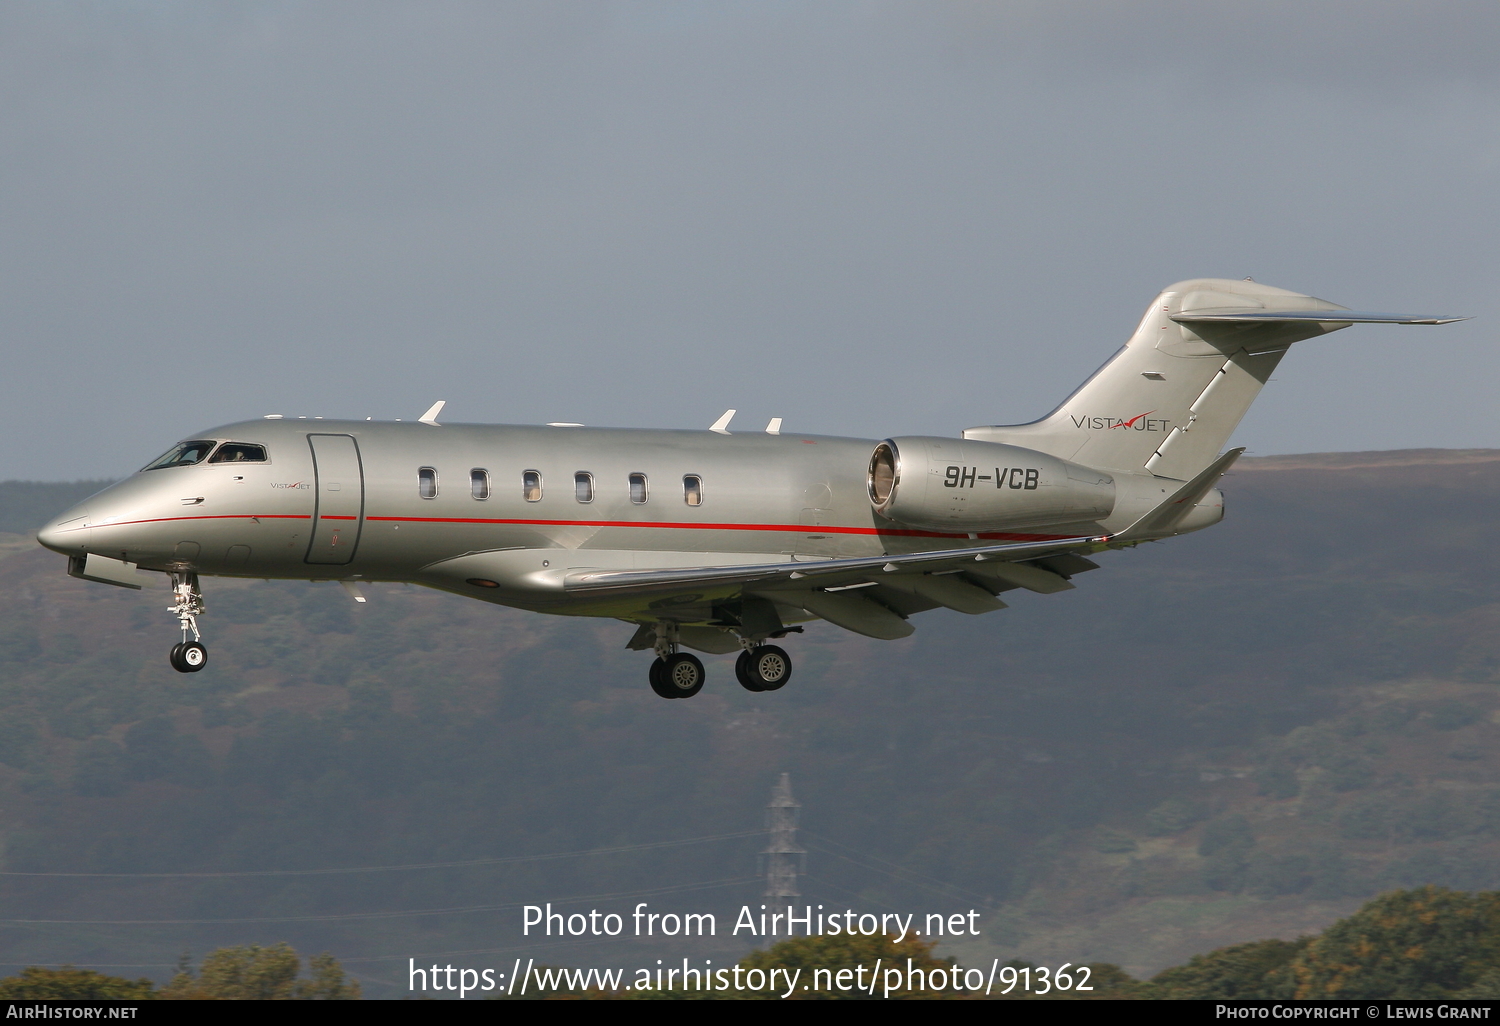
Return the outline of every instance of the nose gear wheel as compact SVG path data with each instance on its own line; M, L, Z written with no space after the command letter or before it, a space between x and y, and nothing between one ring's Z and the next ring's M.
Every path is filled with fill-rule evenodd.
M207 661L207 652L205 646L197 642L182 642L173 647L169 656L169 660L173 668L180 672L196 672L204 668Z

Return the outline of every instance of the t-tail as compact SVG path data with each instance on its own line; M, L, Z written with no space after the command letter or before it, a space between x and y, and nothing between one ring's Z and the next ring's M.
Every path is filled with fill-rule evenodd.
M1440 324L1465 318L1354 312L1321 299L1244 280L1196 279L1174 284L1155 299L1127 344L1050 415L1029 424L969 428L965 438L1021 445L1095 468L1187 480L1216 460L1237 425L1291 344L1361 323Z

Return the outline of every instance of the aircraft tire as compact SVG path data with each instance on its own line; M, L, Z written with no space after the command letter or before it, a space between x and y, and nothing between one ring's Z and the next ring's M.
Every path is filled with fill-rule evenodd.
M743 688L751 692L758 693L765 690L756 680L753 671L750 666L751 658L750 651L745 650L736 658L735 671L736 678Z
M782 648L772 645L760 645L746 654L745 675L742 684L747 680L753 681L757 686L751 690L772 691L782 688L789 680L792 672L792 662L788 654Z
M650 666L648 677L651 688L655 694L664 699L671 699L679 697L669 689L665 674L666 663L661 659L657 657Z
M691 653L680 652L670 658L666 662L661 676L665 683L665 688L671 692L673 698L689 698L701 691L706 679L706 671L701 661Z
M205 666L208 658L206 648L198 642L180 643L173 648L170 659L173 668L180 672L187 673L199 671Z

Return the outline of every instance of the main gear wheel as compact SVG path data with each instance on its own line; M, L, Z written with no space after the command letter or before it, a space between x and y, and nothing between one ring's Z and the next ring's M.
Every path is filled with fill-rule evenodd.
M737 679L744 688L753 692L775 691L785 685L791 676L792 664L789 655L780 647L772 645L762 645L742 652L736 661L735 670Z

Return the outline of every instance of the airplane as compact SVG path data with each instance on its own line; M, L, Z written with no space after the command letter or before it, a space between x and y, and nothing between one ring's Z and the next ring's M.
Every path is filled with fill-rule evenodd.
M603 429L561 423L535 427L439 423L442 401L415 422L344 421L274 415L197 432L129 477L74 506L39 531L39 543L68 557L68 573L81 579L139 589L146 570L168 574L181 638L168 657L178 672L200 672L208 660L200 629L202 576L339 581L360 602L364 582L407 582L535 612L615 618L636 626L627 648L654 653L648 683L661 698L690 698L705 686L705 665L689 650L738 655L736 680L751 692L776 691L791 678L792 659L776 642L818 618L867 637L890 640L913 634L912 616L939 607L975 615L1007 607L999 596L1016 588L1047 595L1074 587L1072 577L1099 567L1089 556L1210 527L1224 517L1219 481L1244 448L1220 451L1290 345L1359 323L1442 324L1465 318L1356 312L1310 296L1245 280L1193 279L1158 294L1128 342L1053 412L1030 424L969 427L960 437L841 438L784 431L776 418L763 431L731 432L732 409L706 430Z

